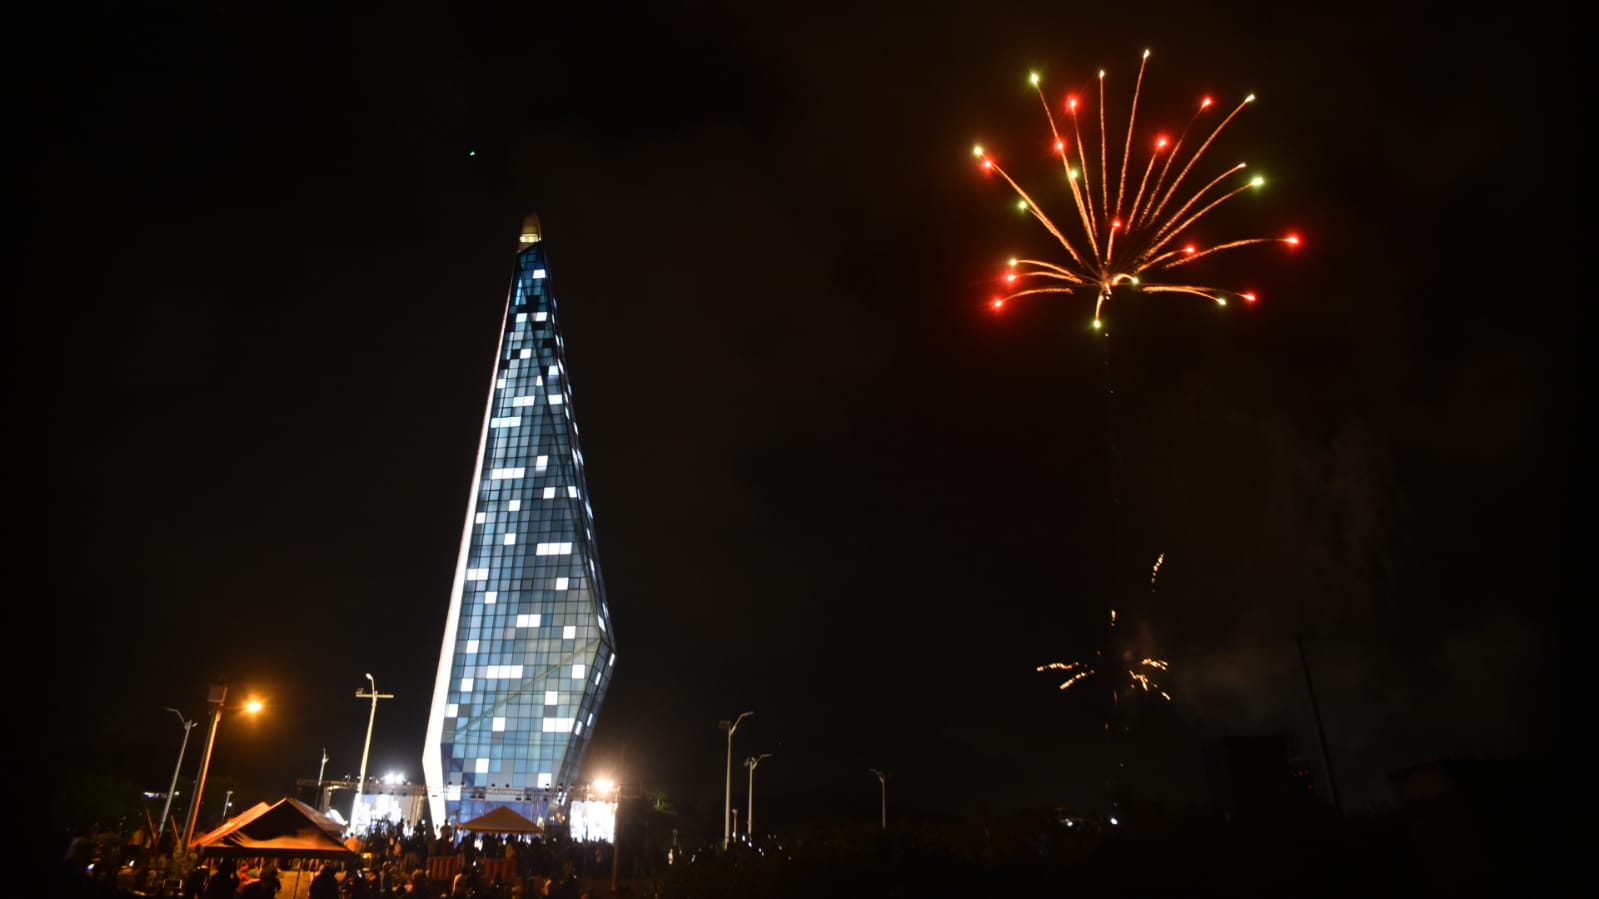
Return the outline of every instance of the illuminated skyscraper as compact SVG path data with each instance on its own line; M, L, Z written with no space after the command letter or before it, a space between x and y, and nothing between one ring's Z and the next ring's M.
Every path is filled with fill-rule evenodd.
M612 631L597 555L592 515L564 360L564 349L537 216L530 216L522 229L485 416L460 553L455 572L423 757L432 823L463 822L499 806L510 806L535 821L561 806L577 777L615 661Z

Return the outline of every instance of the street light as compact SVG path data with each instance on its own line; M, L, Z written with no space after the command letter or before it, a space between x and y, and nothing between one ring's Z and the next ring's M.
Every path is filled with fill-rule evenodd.
M212 685L207 701L212 704L211 721L207 741L189 810L184 835L184 848L188 848L192 843L214 745L227 693L227 685ZM262 704L258 701L252 700L244 706L245 710L253 714L260 710Z
M754 714L753 711L746 711L731 721L724 720L719 722L719 728L727 730L727 754L724 811L724 832L723 849L727 850L732 833L731 780L732 741L738 725L744 718Z
M158 849L167 824L167 820L170 813L171 805L187 744L192 728L196 722L185 718L178 709L169 707L165 710L171 711L178 716L184 728L184 735L177 761L162 812L156 841Z
M875 769L868 769L870 773L874 774L879 780L881 785L881 825L882 829L886 830L886 787L887 773Z
M357 698L365 699L370 698L372 702L368 726L356 794L358 798L364 791L370 745L378 700L388 698L394 698L392 694L381 694L377 692L372 674L366 673L366 677L371 685L370 693L359 690L355 694Z
M753 787L755 770L761 760L771 757L771 753L764 753L758 756L748 757L744 763L749 770L749 774L746 816L747 834L751 843L753 844Z

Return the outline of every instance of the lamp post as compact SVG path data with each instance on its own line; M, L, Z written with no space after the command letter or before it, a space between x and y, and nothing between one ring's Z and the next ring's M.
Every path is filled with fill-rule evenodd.
M213 685L210 690L208 700L212 705L210 725L206 744L195 783L194 795L191 800L184 833L183 845L186 850L192 842L205 782L223 707L227 691L226 685Z
M764 753L758 756L747 757L744 764L749 769L746 817L746 829L749 840L753 845L753 787L755 770L761 760L771 757L771 753Z
M887 774L877 769L867 769L879 779L881 787L881 828L886 831L886 784Z
M192 728L196 722L185 718L178 709L169 707L165 710L171 711L178 716L184 728L184 735L168 792L164 803L157 836L156 844L158 849L164 834L171 805L187 744Z
M213 749L227 693L227 685L212 685L208 699L212 706L211 721L205 750L195 784L194 794L191 800L184 835L183 847L187 849L192 844ZM263 705L258 701L251 700L243 708L251 714L258 713Z
M381 694L377 692L374 679L372 674L365 673L371 687L370 693L359 690L355 694L357 698L366 699L371 699L371 710L369 716L369 721L363 753L358 784L356 793L357 797L364 793L364 789L370 745L377 704L380 699L394 698L392 694ZM354 815L352 810L352 821Z
M211 720L206 746L195 785L194 795L191 800L184 836L184 848L191 846L203 796L203 793L213 749L227 693L227 685L221 684L211 686L207 701L212 705ZM244 707L252 714L260 710L262 704L252 700Z
M724 810L724 832L723 849L727 850L732 832L731 779L732 742L737 728L744 718L754 714L753 711L746 711L731 721L724 720L719 723L719 728L727 730L727 752L726 775Z

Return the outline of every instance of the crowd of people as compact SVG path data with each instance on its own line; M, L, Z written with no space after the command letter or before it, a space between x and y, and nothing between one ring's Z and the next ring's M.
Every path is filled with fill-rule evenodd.
M558 834L534 836L462 833L447 824L432 833L385 822L364 835L347 836L345 846L358 860L282 859L222 857L200 858L182 877L173 876L170 856L139 852L113 863L121 885L138 894L183 899L525 899L583 899L586 881L609 881L611 844L575 841ZM107 874L104 863L97 874L93 863L79 868L93 878Z

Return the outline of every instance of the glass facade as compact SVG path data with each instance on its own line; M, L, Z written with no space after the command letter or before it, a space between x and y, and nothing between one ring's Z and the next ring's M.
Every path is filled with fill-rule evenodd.
M576 780L615 661L613 635L597 556L593 522L558 320L537 219L531 216L523 229L507 303L447 619L422 761L434 826L468 820L499 806L509 806L535 821L560 810Z

